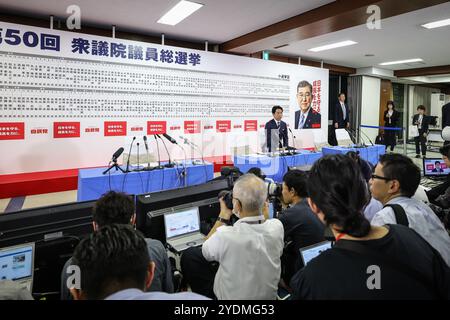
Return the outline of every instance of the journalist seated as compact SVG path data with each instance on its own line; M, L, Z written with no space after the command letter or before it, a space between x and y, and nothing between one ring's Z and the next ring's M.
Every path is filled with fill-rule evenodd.
M130 225L120 224L112 224L101 228L80 242L76 248L72 259L74 265L79 267L79 283L69 289L75 300L98 300L102 299L109 300L205 300L203 296L188 292L171 294L163 292L145 292L151 285L154 276L155 264L150 259L145 238Z
M363 214L363 210L369 199L368 189L359 169L351 159L342 155L330 155L320 159L313 165L308 182L309 203L313 212L329 227L335 238L334 246L310 260L306 266L295 274L291 282L294 299L371 299L448 299L450 295L450 270L438 252L413 230L401 225L371 226Z
M234 185L232 198L233 210L228 209L222 198L220 200L221 210L217 221L208 235L202 248L191 248L185 251L181 258L181 265L183 275L191 287L192 291L222 300L239 299L276 299L281 270L281 263L280 259L283 249L283 225L278 219L265 220L262 211L267 198L267 189L264 181L252 174L245 174L238 179ZM240 219L232 226L228 225L233 213ZM211 262L218 262L218 267Z
M403 224L411 228L428 241L430 245L438 251L450 267L450 238L443 224L429 206L419 200L412 198L416 191L419 185L421 177L419 168L414 164L410 158L400 154L387 154L380 157L380 160L376 167L370 183L370 187L373 197L380 201L385 207L375 215L370 223L375 226L381 226L387 224Z
M93 209L93 231L95 232L100 228L112 224L129 224L134 226L136 219L134 202L129 196L123 193L119 193L114 191L110 191L97 200ZM151 261L155 262L155 267L154 278L151 285L148 289L150 291L162 291L170 293L174 291L172 272L172 268L165 249L163 245L160 241L154 239L146 238L147 246ZM70 299L70 294L67 287L67 280L69 276L67 269L72 263L70 258L66 263L62 271L61 278L61 300Z
M311 210L307 201L308 194L307 189L308 174L298 170L291 170L286 173L283 178L282 191L282 200L284 204L289 205L289 208L283 210L279 218L283 225L284 229L284 239L287 244L284 251L282 259L283 275L283 280L288 284L293 274L303 266L299 253L301 248L323 241L325 228L323 224Z

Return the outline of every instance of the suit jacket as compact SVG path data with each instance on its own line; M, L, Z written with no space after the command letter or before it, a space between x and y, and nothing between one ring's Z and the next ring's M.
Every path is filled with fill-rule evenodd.
M271 144L272 140L271 134L273 129L278 129L276 122L273 118L272 120L268 121L265 126L266 134L266 144L269 152L272 152L272 148ZM287 125L284 121L280 121L279 135L279 139L280 143L283 147L288 147L288 132ZM274 149L273 152L278 147L274 145Z
M389 124L388 110L385 110L384 115L384 122L385 122L384 126L387 127L396 127L397 125L397 123L400 117L400 113L399 112L394 110L393 113L391 117L391 124Z
M424 115L423 116L422 125L422 129L419 130L419 133L428 133L429 129L430 118L428 116ZM413 120L412 123L413 125L417 125L417 122L419 118L419 114L417 114L413 116Z
M442 108L442 128L443 130L446 126L450 126L450 103L446 103Z
M311 108L306 119L304 124L303 129L314 128L321 128L321 114L315 111ZM301 111L299 110L295 112L295 129L298 129L299 119L300 119Z
M338 123L338 127L341 128L346 128L347 124L348 122L349 124L349 118L350 110L347 104L345 102L344 104L346 111L346 116L344 121L344 118L343 111L339 101L338 101L335 106L334 123L332 124Z

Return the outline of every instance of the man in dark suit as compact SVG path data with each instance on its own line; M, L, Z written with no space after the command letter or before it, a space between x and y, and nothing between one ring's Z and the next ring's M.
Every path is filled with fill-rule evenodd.
M418 114L414 115L412 124L417 126L419 135L416 137L414 137L416 148L416 158L420 158L420 149L424 158L426 157L426 138L428 134L429 130L429 117L425 116L426 107L420 104L417 108ZM421 147L419 148L419 142Z
M311 108L311 103L313 98L312 91L312 86L309 82L305 81L300 81L297 87L297 100L300 110L295 112L295 129L321 128L321 114L317 112Z
M440 162L438 161L435 162L435 167L432 171L432 172L437 173L443 173L444 171L441 166Z
M350 124L349 123L349 113L350 113L348 105L344 102L346 98L344 93L340 93L335 108L334 121L334 125L335 129L345 128L349 128Z
M269 152L275 151L278 148L288 147L288 133L287 124L281 120L283 116L283 108L280 106L274 106L272 109L273 119L266 123L265 127L266 133L266 145ZM278 146L272 146L272 142L277 143L278 141ZM272 132L278 135L276 136L272 136Z

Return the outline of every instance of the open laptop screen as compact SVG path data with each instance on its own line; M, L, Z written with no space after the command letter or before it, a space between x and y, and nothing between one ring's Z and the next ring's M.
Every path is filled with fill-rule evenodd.
M444 161L440 158L424 158L423 161L423 175L426 176L445 176L449 174L450 172L450 168L447 167Z
M303 260L304 265L306 266L312 259L316 257L321 253L331 248L331 242L329 241L325 241L306 247L300 249L300 253Z
M0 251L0 280L20 280L29 278L31 279L33 275L34 243L25 244L16 246L1 248Z
M199 232L200 228L199 213L198 207L192 207L184 209L171 213L166 213L164 216L166 239L170 239L179 236L195 232Z

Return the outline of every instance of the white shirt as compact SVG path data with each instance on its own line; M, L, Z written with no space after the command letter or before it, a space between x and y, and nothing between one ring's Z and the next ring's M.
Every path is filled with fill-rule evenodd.
M373 218L376 213L383 209L383 206L381 202L372 197L369 203L364 210L364 215L369 222L371 222Z
M117 292L105 298L105 300L208 300L210 299L201 295L190 292L183 292L170 294L163 292L144 292L141 290L134 288L126 289Z
M418 121L418 129L421 129L422 127L423 115L421 114L419 114Z
M440 253L446 263L450 266L450 237L439 219L433 211L423 202L414 198L402 197L398 197L389 201L387 204L398 204L402 206L408 218L409 226L419 234L434 248ZM377 213L375 215L371 222L372 225L377 226L381 226L387 224L396 224L395 215L393 209L388 207L383 209Z
M308 116L311 109L311 107L309 107L307 112L303 113L304 112L300 110L300 116L298 122L298 129L302 129L305 124L306 124L306 120ZM302 119L302 115L304 117L303 120L303 126L301 126Z
M220 226L209 239L204 242L202 249L203 256L209 261L217 261L220 265L214 280L214 293L219 300L275 300L281 273L281 263L280 258L283 252L284 240L284 231L282 223L277 219L264 220L263 216L241 218L232 226ZM262 219L262 223L256 223Z
M342 109L343 115L343 120L347 119L346 118L346 113L345 102L344 104L341 100L340 103Z

